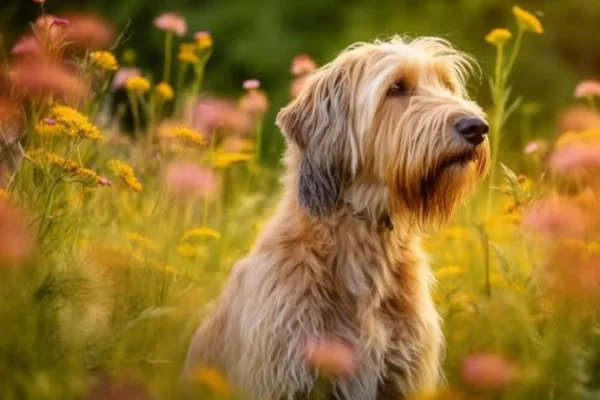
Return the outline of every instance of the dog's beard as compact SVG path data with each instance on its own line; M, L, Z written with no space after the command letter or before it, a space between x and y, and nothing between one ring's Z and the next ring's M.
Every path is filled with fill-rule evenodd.
M404 204L409 210L414 221L422 225L433 223L444 223L451 215L455 208L473 189L476 183L484 177L488 169L489 157L487 144L479 148L472 148L441 154L431 166L414 179L411 185L406 185L409 189L400 195Z

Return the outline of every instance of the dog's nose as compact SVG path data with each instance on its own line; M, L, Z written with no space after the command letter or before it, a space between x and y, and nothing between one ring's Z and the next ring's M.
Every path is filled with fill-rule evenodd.
M455 125L455 129L470 143L474 145L478 145L484 141L487 134L489 130L489 126L486 121L481 118L477 116L468 116L460 119Z

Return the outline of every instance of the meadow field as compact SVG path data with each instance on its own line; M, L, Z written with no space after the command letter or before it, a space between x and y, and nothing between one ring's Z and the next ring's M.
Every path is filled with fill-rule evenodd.
M281 139L274 139L273 100L254 75L235 83L238 94L220 97L203 90L210 83L211 59L221 47L208 30L186 23L185 14L159 13L145 22L160 35L163 44L151 63L142 64L135 55L144 51L128 46L128 27L113 33L100 18L89 16L62 17L51 13L52 1L35 0L38 15L32 22L22 21L25 34L13 42L1 41L0 75L0 399L185 399L242 399L217 370L200 366L188 383L179 379L190 338L222 287L233 264L247 252L279 199ZM600 113L600 82L581 76L567 107L574 107L555 134L541 134L533 122L544 106L544 89L540 89L535 102L525 102L512 86L513 79L525 79L535 71L516 67L523 49L544 42L546 27L542 17L517 6L505 6L507 26L489 26L489 34L479 37L488 60L470 86L486 88L481 102L489 116L492 164L489 176L446 226L430 230L425 243L437 281L434 294L447 342L444 363L445 383L415 396L413 400L506 399L600 399ZM307 76L320 64L302 52L288 61L286 101L296 96Z

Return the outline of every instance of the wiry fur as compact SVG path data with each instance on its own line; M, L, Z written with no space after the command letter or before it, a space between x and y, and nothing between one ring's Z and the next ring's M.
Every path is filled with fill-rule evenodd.
M304 340L335 337L350 343L357 352L361 368L355 377L334 381L334 399L399 399L437 384L443 339L438 316L430 295L431 273L420 245L421 230L429 223L442 223L487 170L489 153L487 141L476 147L467 143L452 127L461 116L482 115L480 108L466 97L465 83L470 71L470 59L439 38L404 39L396 36L390 40L352 45L328 64L313 73L301 94L278 114L277 122L288 139L283 197L276 212L250 253L234 267L229 282L211 314L205 319L191 343L185 369L188 374L199 364L210 364L222 370L233 385L254 399L304 399L313 388L316 376L303 359ZM404 96L387 97L388 88L399 79L406 83L409 92ZM379 222L386 215L395 228L388 230Z

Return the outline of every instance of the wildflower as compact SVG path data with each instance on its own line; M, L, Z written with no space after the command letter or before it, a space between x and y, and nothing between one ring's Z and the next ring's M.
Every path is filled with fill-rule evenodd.
M46 118L39 121L36 125L35 131L38 135L46 137L54 137L62 135L64 132L62 126L56 123L55 119Z
M138 192L142 190L143 187L135 175L133 168L125 162L118 160L114 159L109 162L109 166L113 171L114 174L122 179L125 184L133 190Z
M12 55L25 56L37 56L40 52L40 43L38 38L30 35L31 36L24 36L15 44L11 50Z
M76 100L84 96L85 90L82 82L63 66L38 62L25 62L16 65L10 72L10 77L13 87L16 92L25 96L49 94L53 94L56 97Z
M196 32L194 36L194 38L198 47L200 51L208 50L208 49L212 48L213 44L213 41L211 36L210 33L205 31L200 31L202 32Z
M169 192L177 198L184 199L196 196L211 199L216 197L218 190L218 183L213 171L207 168L200 167L191 162L179 162L171 165L167 169L165 181Z
M162 82L156 86L156 91L160 98L167 101L172 100L174 96L174 92L172 86L165 82Z
M459 266L455 265L450 265L448 266L442 267L436 270L435 269L435 273L436 277L440 279L456 277L463 275L465 273L465 269Z
M69 136L84 139L97 140L104 139L98 128L91 123L87 117L83 115L73 108L65 106L57 105L52 108L52 115L57 122Z
M563 133L558 139L555 146L558 150L572 145L578 145L582 144L591 145L596 145L600 144L600 129L588 129L580 132L571 131Z
M583 235L587 229L586 217L580 209L574 205L563 199L557 198L540 200L526 211L521 222L521 226L525 231L539 234L546 237L554 237L558 236L577 237Z
M555 173L563 175L573 179L579 179L586 175L594 173L600 169L600 145L593 145L577 144L557 149L552 155L550 161L550 167Z
M213 162L214 166L218 168L227 168L234 164L238 163L242 163L250 161L254 158L254 154L240 153L233 153L219 152L215 154Z
M33 0L34 3L41 4L45 4L46 0Z
M194 246L188 243L184 243L180 245L179 245L176 250L181 256L190 258L194 258L205 254L205 248L201 246Z
M543 27L541 23L537 17L529 12L524 10L517 6L514 6L512 10L515 17L518 23L521 28L538 34L543 34Z
M117 90L123 88L126 84L129 79L136 77L141 77L141 71L136 68L120 68L116 73L111 86L112 90Z
M496 28L486 35L485 41L494 45L498 46L503 44L513 36L510 31L506 29L502 28Z
M140 245L146 248L151 249L155 249L159 247L157 243L151 240L145 236L139 233L135 232L131 232L131 233L126 234L127 239L131 242L136 245Z
M231 395L231 391L228 382L222 373L218 370L212 367L205 366L201 366L196 368L192 376L194 381L208 387L213 394L218 398L226 398Z
M582 98L596 97L600 97L600 81L590 80L582 81L576 86L574 93L574 97L579 99Z
M463 363L462 370L462 378L466 383L478 388L485 389L499 390L505 388L516 379L517 368L513 362L502 355L490 353L480 353L469 356Z
M150 89L150 82L146 79L142 77L131 77L125 82L125 87L128 91L133 92L140 95L146 92Z
M308 340L305 349L305 358L308 364L320 371L332 376L339 377L347 377L352 375L358 370L358 364L354 350L346 344L336 340L328 340L320 341Z
M538 155L542 155L547 151L548 147L548 143L543 140L539 139L540 140L534 140L527 143L524 148L524 153L527 155L532 155L536 154Z
M247 112L252 115L262 117L267 111L269 106L269 102L267 97L264 92L257 89L249 89L245 95L240 98L239 105L241 109Z
M558 122L558 132L561 133L571 131L577 132L584 131L588 129L600 129L600 113L587 106L575 106L567 108L564 112L561 113Z
M214 239L221 239L221 234L217 231L213 229L206 227L200 227L189 230L182 236L181 241L185 241L191 238L200 237L208 237Z
M206 142L203 135L196 131L195 130L183 127L174 127L168 132L168 136L178 139L181 144L186 147L189 146L205 146Z
M17 265L23 263L29 255L33 247L33 241L26 228L27 226L25 214L21 211L0 198L0 267Z
M202 132L214 132L218 129L223 129L229 133L247 134L253 129L253 122L251 116L231 101L210 98L199 101L194 108L192 118L192 126L196 129Z
M69 26L65 33L65 40L75 46L86 49L99 49L106 48L114 43L115 35L115 30L107 20L95 14L83 13L77 13L68 15L70 22Z
M305 75L310 73L317 68L316 64L308 54L299 54L294 57L291 64L291 71L292 75L296 76L296 77Z
M229 136L224 139L222 144L221 149L226 152L245 152L250 153L254 151L254 145L253 141L243 138L235 136Z
M251 90L255 90L260 88L260 81L259 81L255 79L250 79L243 82L243 88L250 91Z
M116 59L114 55L107 51L97 51L91 53L90 57L93 63L99 68L108 71L116 71L118 68L118 64Z
M178 14L169 12L170 13L164 13L155 19L154 24L158 29L174 33L178 36L184 36L187 31L187 25L185 19Z
M184 43L180 47L178 58L182 63L196 64L199 62L199 58L196 52L196 48L194 44Z

